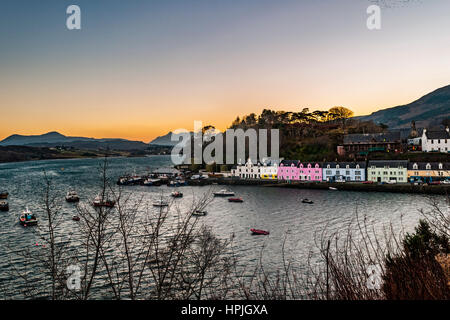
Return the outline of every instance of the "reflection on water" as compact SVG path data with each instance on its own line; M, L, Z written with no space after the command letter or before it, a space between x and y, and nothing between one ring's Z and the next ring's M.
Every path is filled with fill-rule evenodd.
M264 247L263 259L266 270L275 270L281 267L281 246L286 237L286 251L299 267L304 266L309 252L315 249L315 237L319 231L326 227L330 232L344 229L355 217L356 213L367 216L368 224L378 230L391 223L397 231L403 228L410 230L415 226L420 216L419 209L427 208L427 198L421 195L385 193L343 192L316 190L301 190L254 186L229 186L231 190L244 199L244 203L229 203L226 198L214 198L207 208L208 215L201 218L204 223L212 228L216 235L223 238L229 238L231 234L235 235L234 241L235 253L240 257L240 261L250 267L259 261L260 251ZM65 193L70 189L76 190L84 203L95 197L100 185L99 167L102 161L98 159L76 159L0 164L0 189L5 189L9 191L10 212L0 213L0 281L10 279L12 264L19 268L25 263L21 258L15 257L11 261L7 254L9 246L14 250L32 246L37 242L36 235L18 225L18 215L27 206L38 216L42 214L43 171L50 177L61 199L62 211L69 218L64 223L64 230L68 235L75 231L75 225L71 218L76 212L74 205L64 202ZM109 159L109 175L114 183L124 172L144 173L149 170L170 165L170 156L155 156L143 158L117 158ZM124 188L124 192L137 199L141 197L150 204L162 195L169 196L174 189L165 186L159 187L132 186ZM223 186L207 186L203 187L179 187L185 197L174 200L175 207L183 211L189 209L195 197L199 197L205 192L221 190ZM270 236L251 236L250 228L269 230ZM304 197L314 201L313 205L300 203Z

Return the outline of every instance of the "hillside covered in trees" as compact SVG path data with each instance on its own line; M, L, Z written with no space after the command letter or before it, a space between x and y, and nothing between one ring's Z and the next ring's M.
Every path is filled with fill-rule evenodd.
M342 143L344 134L359 133L377 133L385 131L387 127L383 125L377 125L370 121L362 121L352 118L354 112L344 107L334 107L326 111L315 111L311 112L307 107L298 112L276 111L265 109L258 115L252 113L241 118L237 117L230 126L230 129L236 129L241 128L245 130L250 128L259 129L280 129L280 157L287 159L300 159L303 161L330 161L338 158L336 147Z

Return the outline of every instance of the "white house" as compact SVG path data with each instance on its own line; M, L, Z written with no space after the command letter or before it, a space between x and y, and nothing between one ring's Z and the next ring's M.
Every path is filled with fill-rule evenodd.
M243 179L260 179L261 177L261 166L259 163L255 165L252 163L251 159L248 159L247 163L244 165L239 164L232 170L233 174L233 176L235 176L239 177Z
M336 181L365 181L366 178L365 173L365 162L324 162L322 170L322 177L323 181L333 182Z
M278 167L278 163L276 162L265 162L261 167L261 176L260 174L261 179L277 180Z
M423 130L422 141L422 151L427 152L435 152L450 153L450 131L448 126L445 130L433 131L429 131L425 129Z

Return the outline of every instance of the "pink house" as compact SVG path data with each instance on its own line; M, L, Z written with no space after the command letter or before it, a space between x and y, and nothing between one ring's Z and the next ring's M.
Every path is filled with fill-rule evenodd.
M299 180L299 172L300 174L299 167L298 167L300 162L297 160L282 160L278 168L277 177L278 175L278 180L289 180L287 181L295 180Z
M299 180L304 181L321 181L322 179L322 169L319 163L300 163L299 166Z

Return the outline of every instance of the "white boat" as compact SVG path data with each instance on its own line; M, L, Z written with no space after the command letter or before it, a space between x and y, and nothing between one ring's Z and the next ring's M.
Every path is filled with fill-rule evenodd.
M338 189L334 187L329 187L329 190L337 191Z
M67 193L65 198L67 202L78 202L80 200L78 194L74 191L71 191L67 192Z
M214 192L214 196L224 196L222 197L230 196L234 196L235 194L234 192L226 190L227 189L223 189L217 192Z

